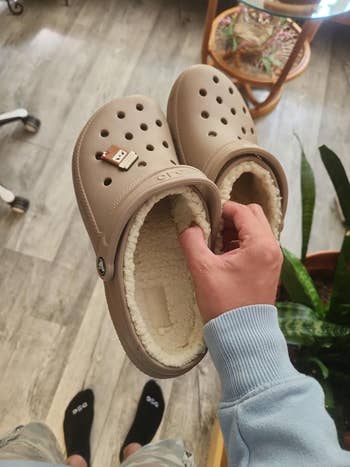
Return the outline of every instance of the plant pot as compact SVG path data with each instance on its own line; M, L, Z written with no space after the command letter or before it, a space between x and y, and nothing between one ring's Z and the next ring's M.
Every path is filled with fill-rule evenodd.
M329 299L333 285L335 271L339 254L339 251L322 251L320 252L314 253L307 256L304 262L306 268L313 279L322 299L326 301Z
M307 269L311 275L326 275L331 277L329 278L333 278L335 271L338 258L339 254L339 251L321 251L308 255L305 260L304 263Z

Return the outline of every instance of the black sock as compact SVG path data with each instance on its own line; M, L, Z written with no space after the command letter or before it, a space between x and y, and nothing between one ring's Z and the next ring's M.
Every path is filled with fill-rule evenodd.
M123 457L123 450L129 443L137 443L143 445L141 446L148 444L153 438L161 422L164 411L165 404L161 388L154 380L150 380L145 385L139 401L135 417L131 427L121 448L120 453L120 460L122 463Z
M90 465L90 436L94 413L94 395L91 389L87 389L78 393L70 402L66 409L63 426L67 457L76 454L84 458L88 465Z

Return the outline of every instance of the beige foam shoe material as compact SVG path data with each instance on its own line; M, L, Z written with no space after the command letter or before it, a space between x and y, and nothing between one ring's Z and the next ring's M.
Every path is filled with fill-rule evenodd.
M220 71L208 65L195 65L182 73L173 85L168 102L167 117L180 162L199 168L212 180L217 183L223 203L229 199L246 204L257 203L262 206L277 237L281 231L288 198L287 182L282 166L276 158L257 144L255 126L246 104L234 84Z
M96 254L97 270L104 283L110 313L120 340L130 359L144 372L155 377L171 377L184 373L200 361L206 351L202 336L202 324L196 301L192 281L178 239L178 233L193 222L200 224L209 244L216 233L221 210L219 193L215 185L199 170L193 167L179 165L166 120L158 105L145 96L132 96L113 100L97 111L84 127L76 144L73 157L73 180L79 208Z

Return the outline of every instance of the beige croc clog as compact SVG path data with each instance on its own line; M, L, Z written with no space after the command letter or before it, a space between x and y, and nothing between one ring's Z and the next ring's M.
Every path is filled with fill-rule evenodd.
M214 183L196 168L179 165L165 117L158 106L151 99L141 96L132 96L114 100L97 111L82 130L75 147L73 159L73 180L79 208L96 254L98 273L103 280L110 313L116 330L126 353L138 368L151 376L161 378L177 376L187 371L200 361L206 351L202 337L202 324L195 298L191 278L178 241L178 232L194 222L201 226L209 242L211 237L215 236L221 209L219 193Z
M218 185L222 201L233 200L244 204L259 203L262 207L277 238L282 228L287 202L287 181L282 167L276 158L257 145L254 123L245 103L237 89L223 73L209 65L196 65L182 72L174 84L169 97L167 115L169 125L180 162L199 168Z

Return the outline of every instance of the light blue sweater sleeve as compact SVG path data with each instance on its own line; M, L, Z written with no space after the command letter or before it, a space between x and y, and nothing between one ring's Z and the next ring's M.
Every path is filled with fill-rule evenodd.
M218 414L225 441L229 467L350 467L350 453L341 449L338 440L334 422L325 410L323 392L317 381L298 372L290 362L286 341L279 327L276 308L269 305L254 305L240 308L223 314L207 323L204 329L205 340L221 380L222 388L222 398Z

